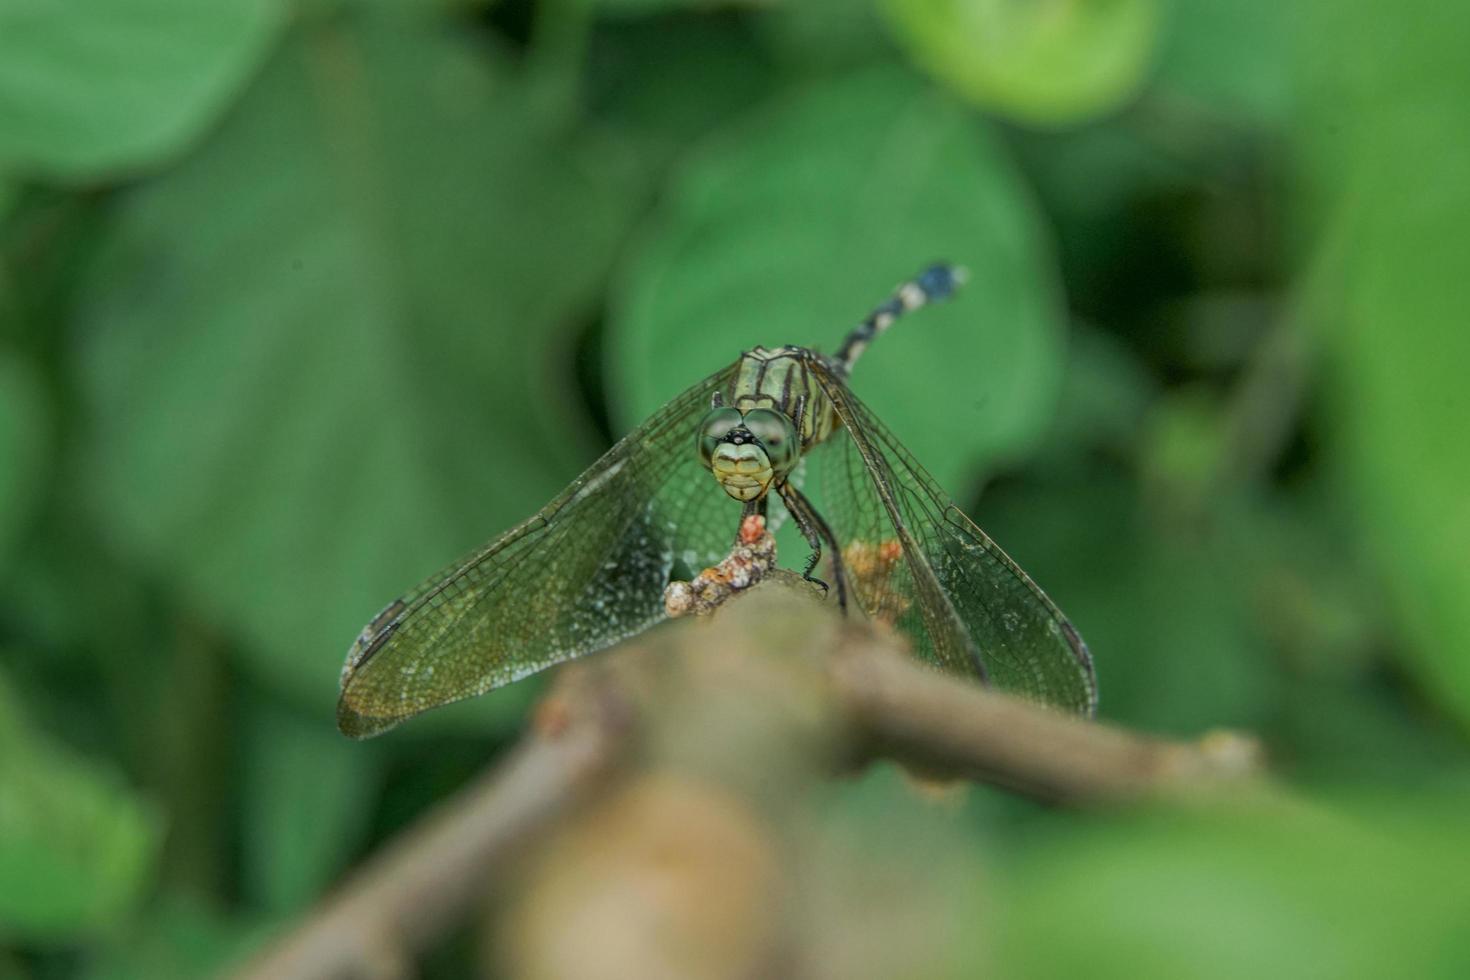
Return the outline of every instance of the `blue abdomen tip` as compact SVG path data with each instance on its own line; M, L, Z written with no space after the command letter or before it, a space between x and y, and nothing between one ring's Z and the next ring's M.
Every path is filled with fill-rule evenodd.
M919 275L916 282L930 300L942 300L948 298L963 281L964 275L962 269L947 263L938 263L931 266Z

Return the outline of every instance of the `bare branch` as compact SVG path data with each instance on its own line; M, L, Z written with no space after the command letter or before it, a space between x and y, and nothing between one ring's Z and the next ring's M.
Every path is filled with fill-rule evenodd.
M872 754L893 758L935 775L960 777L996 785L1048 802L1083 803L1194 792L1220 781L1231 782L1254 775L1260 769L1260 752L1253 739L1221 730L1192 743L1166 740L1071 716L929 670L908 657L895 656L891 644L858 634L829 657L830 674L838 700L856 716L855 729L868 739Z
M518 857L524 848L615 768L619 723L613 715L598 710L595 699L584 699L576 717L562 712L555 695L540 708L533 734L497 767L425 817L373 856L298 928L239 972L241 978L395 978L413 976L411 953L425 949L463 919L466 910L483 899L497 872Z
M709 795L738 800L750 813L777 814L825 776L877 757L893 758L923 773L990 782L1046 801L1084 804L1158 794L1185 794L1254 777L1260 763L1253 741L1239 736L1213 735L1194 743L1163 740L1068 716L939 672L910 658L896 637L865 624L843 621L812 600L812 588L793 574L778 571L710 616L668 625L618 649L563 669L523 745L486 777L383 849L289 937L243 970L243 977L396 977L505 875L506 867L599 787L622 787L597 795L604 813L644 812L666 793L636 789L661 772L693 777L700 790L667 797L684 802ZM631 779L609 780L619 770L633 773Z

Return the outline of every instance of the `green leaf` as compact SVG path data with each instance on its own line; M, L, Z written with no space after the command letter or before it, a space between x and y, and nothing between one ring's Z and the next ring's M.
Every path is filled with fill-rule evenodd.
M967 265L972 280L954 301L906 319L875 343L855 371L853 386L943 484L955 489L985 461L1023 451L1041 431L1052 408L1061 369L1061 326L1055 277L1043 227L1013 168L987 132L950 101L897 72L852 77L789 97L717 136L679 175L660 220L622 283L611 346L626 397L625 423L636 422L684 387L755 345L799 344L828 350L899 282L939 257Z
M1461 799L1397 805L1396 812L1356 805L1348 815L1286 804L1136 815L1051 836L1019 860L996 899L999 975L1032 977L1161 978L1188 976L1204 980L1258 976L1345 978L1464 976L1470 962L1463 924L1470 913L1470 892L1455 865L1468 845Z
M42 475L50 443L47 420L48 407L42 381L28 363L0 349L0 570L4 569L10 549L28 522L40 497Z
M1200 544L1183 535L1171 540L1153 508L1140 506L1136 488L1109 467L1097 466L1046 481L1015 480L987 489L974 516L1064 609L1091 648L1098 667L1101 714L1108 719L1154 731L1191 736L1214 726L1257 727L1268 721L1280 681L1239 571L1243 556L1219 543Z
M882 0L880 7L917 64L978 105L1034 124L1068 124L1111 109L1125 102L1142 83L1152 55L1160 19L1156 0L1057 0L1045 3L1017 3L1010 0Z
M0 675L0 930L43 942L68 940L114 926L135 906L153 874L161 831L156 814L110 771L105 770L31 728L21 713L19 696Z
M75 179L94 178L117 170L137 168L178 152L198 137L231 101L265 56L288 10L279 0L73 0L0 0L0 170Z
M644 16L657 14L682 8L710 6L710 0L593 0L594 4L602 11L614 16ZM587 0L576 0L576 2L587 2Z
M1292 6L1265 0L1173 0L1160 46L1156 82L1170 97L1200 104L1230 120L1263 125L1284 125L1291 109L1290 44ZM1218 127L1206 127L1218 138Z
M771 94L779 78L755 35L741 24L724 18L681 17L623 24L596 33L587 68L587 84L596 117L601 124L617 128L631 145L640 151L649 170L661 173L695 141ZM700 78L701 85L689 85L690 78Z
M987 932L990 879L965 810L956 805L936 805L906 772L891 764L879 764L848 780L829 782L792 856L801 896L794 912L813 945L809 952L822 975L859 980L899 977L952 980L990 975L990 951L974 937ZM944 804L956 804L962 799L963 787L950 785Z
M564 139L525 88L492 72L486 51L454 42L432 23L371 20L356 28L320 25L293 38L208 145L181 167L123 199L79 311L82 382L90 411L90 464L99 512L119 542L244 640L249 666L311 698L326 715L347 645L373 613L420 578L535 511L595 452L569 385L569 332L586 313L637 202L603 145Z
M1463 62L1463 39L1470 35L1470 6L1418 3L1396 6L1313 4L1307 67L1312 89L1299 130L1301 155L1329 208L1316 217L1325 261L1316 296L1323 342L1332 354L1329 392L1342 423L1338 432L1348 480L1373 559L1406 637L1407 665L1430 695L1470 724L1470 562L1470 453L1466 452L1466 419L1470 419L1470 388L1464 383L1470 348L1464 313L1470 306L1470 278L1465 275L1465 255L1470 252L1470 182L1470 133L1463 124L1470 84Z
M845 65L855 66L892 57L892 46L886 27L874 4L868 0L796 0L769 5L753 23L782 60L798 71L810 72Z
M1081 324L1072 333L1062 391L1043 452L1061 467L1073 466L1093 450L1103 449L1127 456L1136 448L1139 430L1147 418L1151 402L1157 395L1156 386L1141 362L1113 335Z
M189 894L167 894L147 909L147 914L115 942L105 945L81 975L91 980L135 980L146 977L172 978L222 976L228 966L243 967L251 954L280 935L279 923L228 917Z
M377 755L344 738L314 718L261 702L251 711L243 747L247 763L244 776L243 849L245 885L253 905L280 916L295 914L315 899L339 873L368 830L373 794L377 787Z

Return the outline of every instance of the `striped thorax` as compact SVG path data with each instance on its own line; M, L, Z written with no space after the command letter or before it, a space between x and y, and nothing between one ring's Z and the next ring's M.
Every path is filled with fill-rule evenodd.
M744 354L728 391L719 393L697 432L700 457L728 495L742 502L756 501L784 482L804 452L831 433L834 411L808 370L809 359L817 355L807 349L787 346L772 350L758 347Z
M718 393L696 434L700 457L729 496L744 502L758 501L774 488L779 489L803 453L829 436L836 424L835 410L811 372L812 362L820 360L826 372L844 380L869 344L902 315L949 296L966 275L961 268L938 263L896 289L895 293L851 331L831 359L803 347L756 348L743 354L728 392Z

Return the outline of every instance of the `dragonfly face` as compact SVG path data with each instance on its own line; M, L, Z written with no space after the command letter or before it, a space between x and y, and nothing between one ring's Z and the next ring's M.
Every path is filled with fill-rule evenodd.
M713 408L705 417L698 430L697 446L700 459L730 497L743 502L758 500L787 477L799 458L800 445L794 423L782 413L767 408L756 408L743 413L732 407Z

